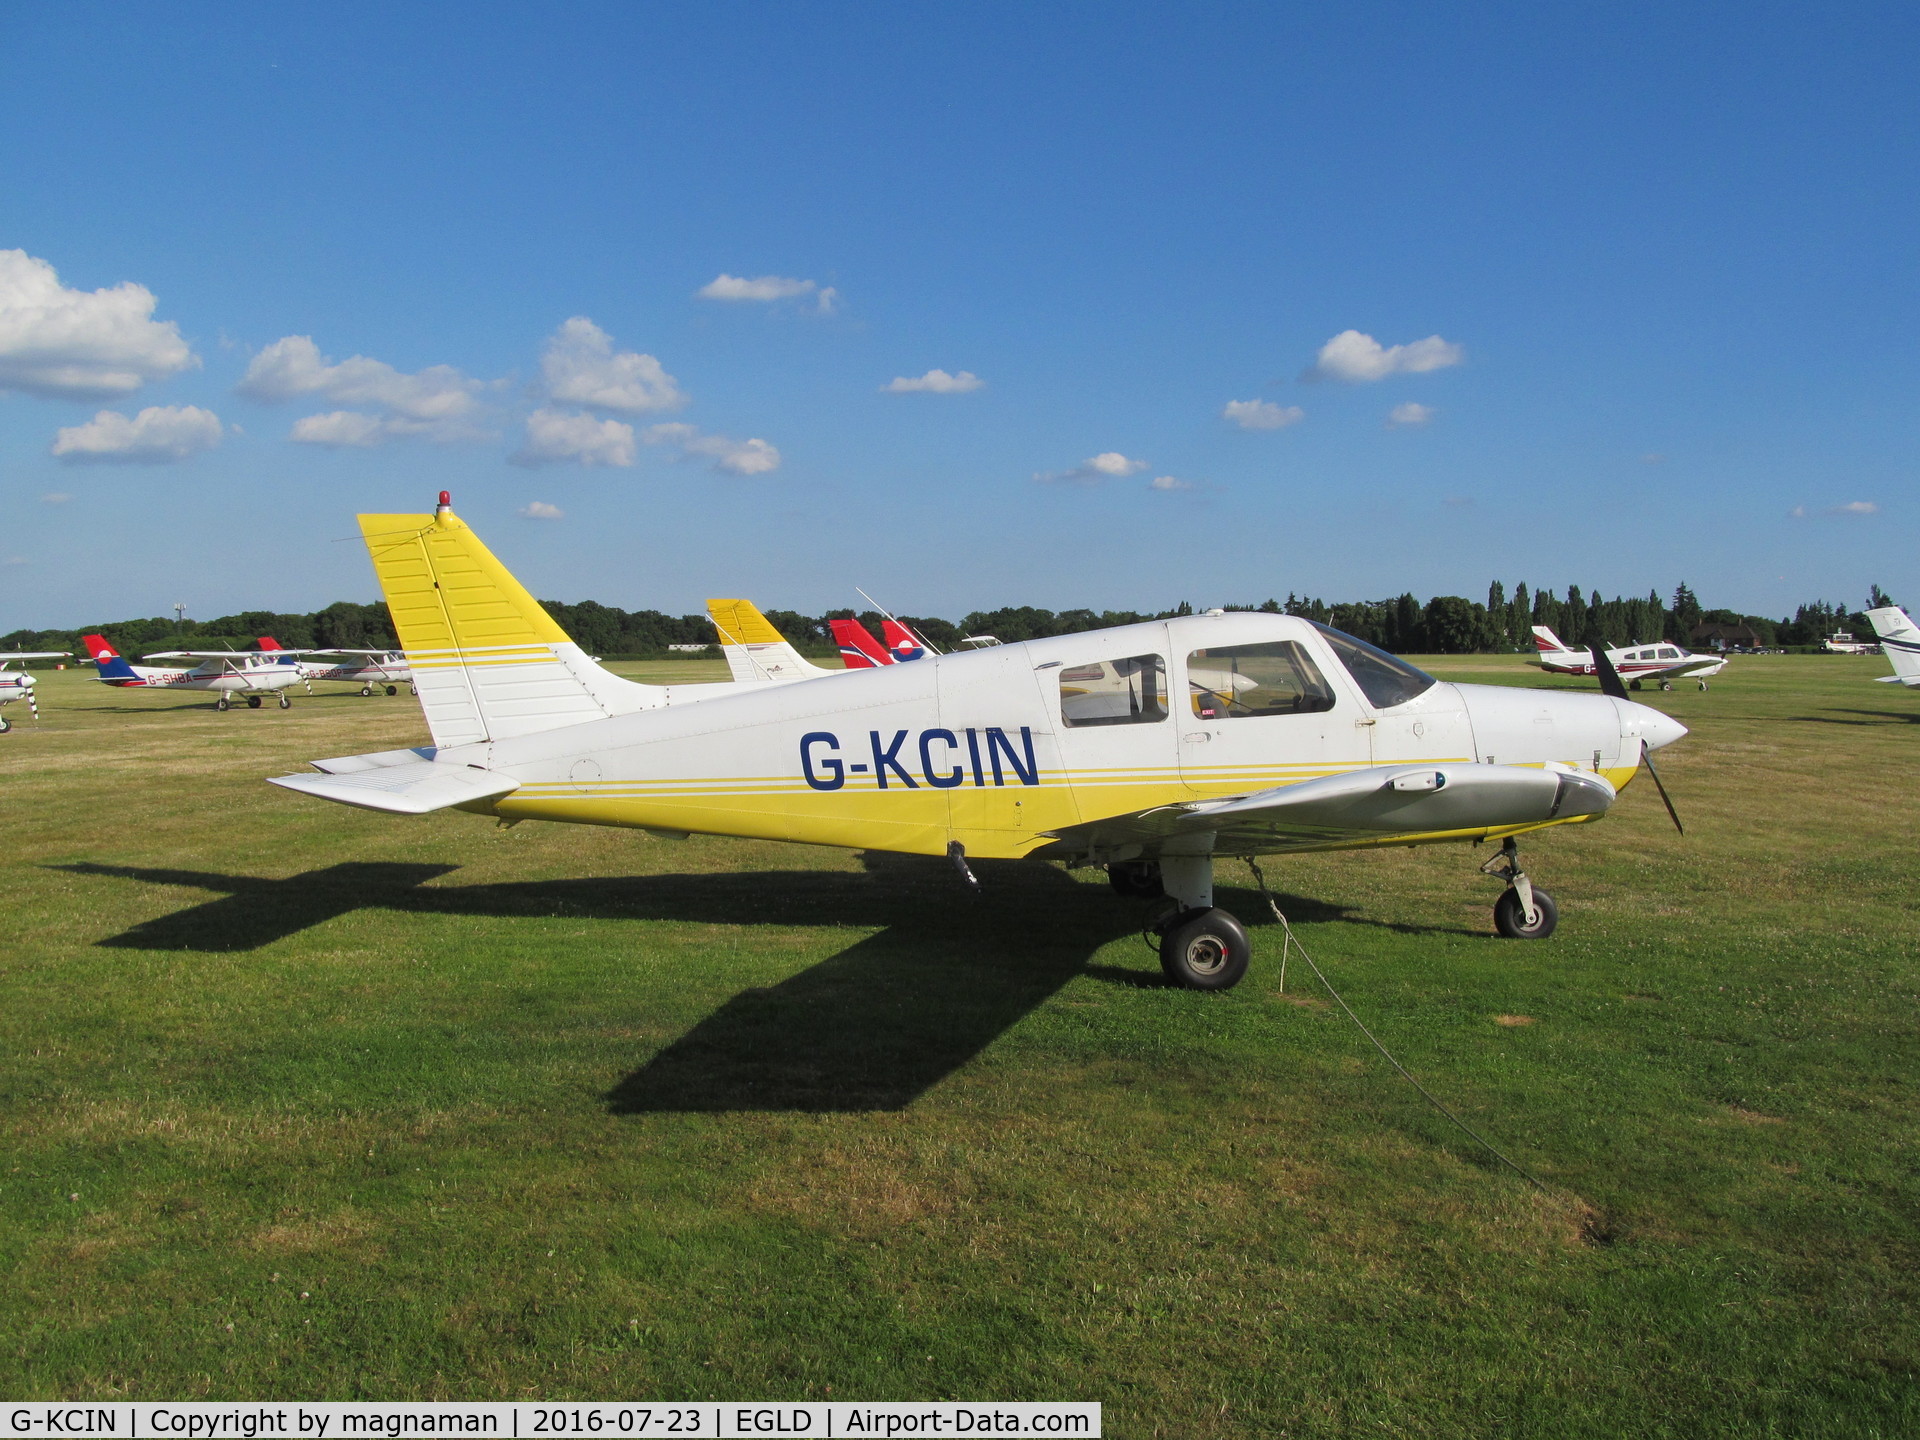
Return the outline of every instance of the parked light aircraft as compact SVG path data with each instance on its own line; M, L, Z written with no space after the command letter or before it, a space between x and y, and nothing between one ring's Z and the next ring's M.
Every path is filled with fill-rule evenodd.
M737 598L709 598L707 608L735 683L757 683L794 680L840 673L815 665L803 658L751 601Z
M1694 654L1674 644L1664 643L1605 648L1605 654L1630 689L1640 690L1642 680L1658 680L1662 690L1672 690L1674 679L1695 678L1701 690L1708 689L1707 679L1725 667L1726 657ZM1593 649L1570 650L1547 626L1532 626L1538 658L1530 662L1551 673L1589 676L1598 674Z
M298 667L281 665L275 656L250 651L158 652L148 659L191 659L199 662L191 668L132 666L99 634L83 635L83 643L98 667L100 681L117 688L175 688L216 692L215 709L229 710L233 696L240 695L250 708L258 708L264 695L276 694L280 708L290 708L291 702L284 690L305 680Z
M837 618L828 622L842 658L844 668L848 670L868 669L898 663L895 655L878 641L857 619Z
M1201 989L1227 988L1243 975L1251 950L1243 927L1212 901L1216 857L1494 839L1503 847L1482 869L1508 882L1494 913L1502 934L1542 938L1557 924L1554 903L1521 869L1514 836L1548 826L1599 819L1653 751L1686 733L1669 716L1629 701L1604 663L1605 696L1444 683L1357 639L1300 618L1251 612L1190 616L1002 646L787 684L734 686L689 705L595 666L454 513L445 495L433 514L362 515L359 522L420 693L432 745L311 762L320 773L276 777L275 785L340 803L405 815L457 807L511 821L538 819L765 838L949 857L967 878L969 857L1035 857L1105 867L1117 890L1168 895L1176 907L1160 924L1162 966L1175 982ZM1133 682L1127 706L1077 707L1063 674L1094 663L1124 666ZM1192 673L1242 677L1208 705L1193 703Z
M279 664L295 666L307 681L340 682L359 685L362 696L373 696L380 687L389 696L397 695L398 683L411 683L412 678L403 653L396 650L364 650L339 648L290 650L280 645L273 636L260 636L256 642L261 652L279 657ZM305 657L326 657L326 663L317 663Z
M1902 607L1888 606L1867 611L1867 617L1880 638L1881 648L1893 664L1894 674L1877 678L1884 683L1897 683L1910 687L1920 688L1920 631Z
M71 652L0 652L0 707L21 699L26 699L34 721L39 719L34 690L35 678L24 669L18 672L10 671L8 667L16 661L65 658ZM11 722L4 714L0 714L0 734L11 730Z

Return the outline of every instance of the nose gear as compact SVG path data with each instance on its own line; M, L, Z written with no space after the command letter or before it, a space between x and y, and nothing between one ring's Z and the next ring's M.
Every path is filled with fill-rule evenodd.
M1557 925L1557 905L1545 891L1536 889L1520 866L1516 840L1510 836L1503 841L1501 851L1480 867L1482 872L1506 881L1508 887L1494 906L1495 926L1501 935L1515 939L1544 939L1552 934Z

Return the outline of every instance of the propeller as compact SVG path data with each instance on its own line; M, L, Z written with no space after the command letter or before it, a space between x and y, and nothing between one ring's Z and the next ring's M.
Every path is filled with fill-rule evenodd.
M1630 699L1627 689L1607 652L1608 648L1605 641L1595 641L1591 650L1603 694L1625 701ZM1684 827L1654 763L1651 748L1643 738L1641 744L1640 763L1649 773L1678 832L1684 836Z

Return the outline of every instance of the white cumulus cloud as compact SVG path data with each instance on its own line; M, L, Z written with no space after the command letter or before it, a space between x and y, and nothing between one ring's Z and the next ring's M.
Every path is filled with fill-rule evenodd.
M568 461L587 466L631 467L637 454L634 427L617 420L601 420L583 413L568 413L542 407L526 417L527 442L510 459L517 464L531 466Z
M696 293L701 298L737 302L768 302L812 296L816 296L816 307L821 314L833 314L838 305L838 291L832 287L821 287L813 280L769 275L751 278L734 276L723 272Z
M1436 408L1413 402L1406 402L1395 406L1390 412L1385 423L1386 428L1406 428L1421 427L1429 424L1437 413Z
M481 433L471 424L484 384L447 365L434 365L409 375L386 363L359 355L337 363L321 355L311 336L288 336L268 346L254 357L236 390L252 398L275 403L317 395L344 406L366 406L386 413L372 416L345 411L311 417L296 424L290 437L307 443L373 445L390 438L418 436L445 442L475 438Z
M1399 373L1423 373L1463 363L1464 348L1435 335L1406 344L1384 347L1370 335L1350 329L1332 338L1320 349L1311 375L1354 383L1377 381Z
M702 432L696 426L677 422L652 425L643 435L648 444L670 444L679 448L684 455L710 459L714 468L745 476L771 472L780 466L782 458L777 448L762 439L752 438L742 441L721 435Z
M1131 459L1118 452L1103 452L1087 459L1077 466L1065 471L1036 473L1034 480L1044 483L1068 482L1092 485L1107 479L1126 477L1148 468L1148 461Z
M116 411L102 410L90 421L80 426L60 428L50 452L68 463L133 463L156 464L176 462L218 445L223 434L221 423L214 413L194 406L147 407L131 418Z
M1837 516L1869 516L1879 513L1880 507L1876 502L1856 500L1831 507L1825 513Z
M0 250L0 390L11 389L54 398L106 398L127 395L149 381L161 379L200 364L172 322L155 322L151 317L157 302L151 291L132 282L90 292L63 288L52 264L17 250Z
M917 393L954 394L971 392L983 387L984 382L971 372L963 370L952 374L936 367L919 377L896 377L881 389L886 393Z
M1171 492L1191 490L1195 488L1192 482L1184 481L1170 475L1155 477L1150 483L1150 488L1156 491Z
M1297 423L1306 417L1304 410L1297 406L1282 406L1273 402L1256 400L1228 401L1221 413L1223 418L1247 430L1277 430Z
M564 511L555 505L540 501L532 501L516 513L525 518L541 520L556 520L564 518Z
M548 340L541 362L546 391L553 401L630 414L678 410L688 403L688 397L654 355L630 351L615 353L611 337L587 317L576 316L565 321Z

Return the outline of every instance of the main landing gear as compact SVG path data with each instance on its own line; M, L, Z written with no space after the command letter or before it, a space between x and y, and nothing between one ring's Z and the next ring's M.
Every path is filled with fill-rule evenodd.
M1138 899L1171 898L1174 907L1151 927L1157 937L1162 970L1171 984L1195 990L1226 990L1244 977L1251 957L1251 944L1244 927L1232 914L1213 905L1212 855L1208 853L1163 855L1159 861L1112 862L1106 867L1112 887L1123 897Z
M1504 840L1501 851L1480 868L1483 872L1507 882L1507 887L1493 907L1496 928L1501 935L1515 939L1544 939L1552 934L1557 925L1557 907L1550 894L1534 887L1520 866L1516 841L1510 836Z

